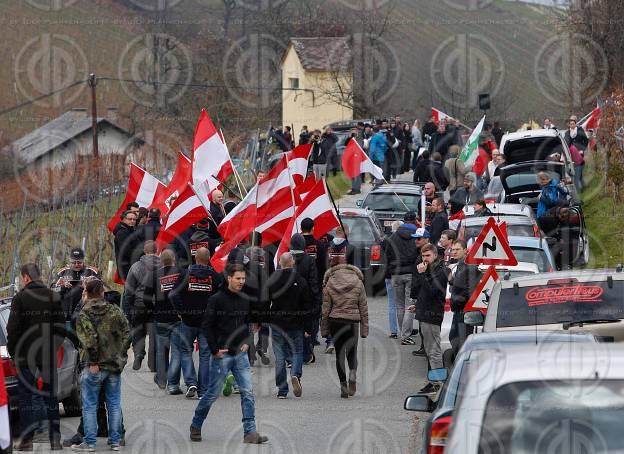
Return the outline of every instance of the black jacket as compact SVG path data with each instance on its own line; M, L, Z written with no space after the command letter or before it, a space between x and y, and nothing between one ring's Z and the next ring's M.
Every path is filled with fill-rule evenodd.
M182 271L174 287L169 293L169 299L182 319L185 324L192 327L201 327L203 318L206 312L209 299L219 290L223 280L222 274L216 272L212 267L208 266L193 264L186 270Z
M210 221L209 227L210 237L212 238L221 239L221 236L216 227L221 223L225 216L223 207L218 205L211 201L209 207L210 211L210 215L215 222Z
M135 229L121 222L115 227L114 234L114 244L117 272L118 276L124 280L125 280L132 264L140 257L140 253L138 250L138 246L140 246L140 241Z
M140 225L136 228L137 243L141 243L142 244L148 240L155 241L157 237L162 226L160 222L156 219L150 219L147 223Z
M328 243L326 252L327 258L327 263L326 270L330 267L332 259L336 257L340 257L344 258L346 264L354 265L355 257L355 248L346 240L338 245L332 241Z
M225 286L208 300L207 310L202 325L202 329L207 338L210 349L213 355L222 349L227 349L230 355L240 354L240 349L243 344L252 345L253 341L249 327L251 321L249 300L240 293L233 293Z
M429 146L429 150L431 154L438 152L441 156L443 162L448 154L449 147L457 143L456 136L454 132L446 131L445 133L436 132L432 136Z
M314 312L315 307L310 289L304 278L297 273L295 269L278 269L270 279L269 288L270 301L271 301L268 319L271 324L285 331L292 330L303 330L308 333L312 333Z
M447 278L448 271L441 260L439 259L428 267L424 273L419 273L416 271L413 275L410 297L416 300L415 304L416 308L415 318L421 322L438 325L442 324L446 296Z
M322 290L317 267L315 262L307 253L294 253L291 251L295 260L295 268L297 272L307 283L317 310L315 313L319 313L322 299Z
M158 284L153 312L153 318L156 323L174 323L179 321L178 314L169 298L169 293L173 288L180 276L180 270L175 266L167 266L161 267L157 270Z
M577 133L576 137L572 140L570 133L570 129L566 130L564 138L568 146L573 145L580 151L585 151L589 143L589 140L583 128L577 125Z
M44 371L49 370L50 361L56 361L56 353L63 342L66 334L65 325L65 314L62 307L60 295L49 288L40 281L32 281L15 295L11 304L9 319L7 325L7 349L17 367L37 367ZM48 340L52 338L52 343ZM33 353L33 357L28 357Z
M315 239L313 235L309 234L303 235L305 242L305 252L316 262L319 279L321 280L324 275L327 268L327 249L326 244L321 243L319 240Z
M463 260L458 263L453 278L451 281L451 310L454 312L462 312L465 306L476 287L481 277L481 273L476 265L467 265Z
M423 142L425 139L425 135L433 136L437 131L437 125L433 122L426 122L423 127L422 132L423 138Z
M313 142L313 145L311 155L311 160L313 164L319 164L317 165L327 164L327 157L326 150L319 145L321 144L317 141L318 142Z
M246 272L246 282L241 294L249 299L250 303L250 309L256 321L262 322L262 314L267 314L270 301L269 296L268 282L271 275L275 270L274 264L271 256L262 247L249 247L245 252L245 256L250 260L245 264Z
M441 212L436 212L433 217L431 222L430 231L431 236L430 241L432 244L436 245L440 239L442 232L449 229L448 216L445 210Z
M410 237L416 230L411 230L402 225L397 231L390 236L385 244L385 249L388 266L388 274L392 275L411 274L415 261L419 254L414 238Z

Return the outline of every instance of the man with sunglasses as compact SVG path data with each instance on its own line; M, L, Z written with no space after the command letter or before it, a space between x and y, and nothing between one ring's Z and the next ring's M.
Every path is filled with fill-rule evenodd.
M70 251L68 264L59 270L57 273L55 282L52 286L53 290L58 291L62 299L64 299L68 292L73 288L81 284L85 278L93 276L100 278L100 274L98 269L92 266L85 265L85 252L80 248L76 247Z

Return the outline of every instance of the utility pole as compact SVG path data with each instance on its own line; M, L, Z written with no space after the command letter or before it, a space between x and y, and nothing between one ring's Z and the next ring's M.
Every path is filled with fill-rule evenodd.
M91 73L89 76L88 83L91 88L92 108L92 125L93 147L93 156L97 159L99 155L98 140L97 115L96 93L96 89L97 81L95 74Z

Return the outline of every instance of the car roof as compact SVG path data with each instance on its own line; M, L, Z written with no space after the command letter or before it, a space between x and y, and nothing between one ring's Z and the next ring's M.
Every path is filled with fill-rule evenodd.
M344 208L340 208L338 211L341 216L350 217L369 217L375 213L369 208L351 207L346 207Z
M527 138L552 137L556 137L560 136L558 130L554 129L539 129L523 131L514 132L508 133L503 136L501 140L501 146L508 141L513 141L522 139Z
M493 217L495 217L497 222L507 222L508 224L519 225L533 225L533 219L526 216L502 215L497 215ZM484 216L480 217L468 217L463 219L462 224L466 226L483 225L487 223L490 216Z
M386 184L377 187L371 190L368 194L381 193L395 193L414 194L421 195L421 186L406 182L405 184L398 183Z
M544 244L548 244L544 239L535 237L508 236L508 240L510 247L525 247L539 249L544 249Z
M544 342L598 342L593 334L567 331L550 331L530 330L520 331L504 331L472 334L468 337L461 349L460 352L489 349L492 349L524 343L528 344L532 344Z
M555 280L566 280L575 279L580 282L605 281L610 277L615 280L624 280L624 273L611 269L594 269L590 270L573 270L559 271L547 273L541 273L537 275L529 276L523 276L515 278L511 281L498 281L496 285L500 284L504 288L510 288L516 285L523 287L530 286L547 285L548 281Z
M532 208L525 204L503 203L486 203L487 208L494 214L509 215L532 217ZM469 217L473 217L474 209L473 205L468 205L463 208L464 213Z

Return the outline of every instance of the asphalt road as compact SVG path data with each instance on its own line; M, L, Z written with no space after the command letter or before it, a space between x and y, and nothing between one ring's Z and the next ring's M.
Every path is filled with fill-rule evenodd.
M211 453L235 454L239 453L304 454L400 454L416 452L420 436L419 416L402 410L405 396L414 393L424 385L427 366L424 358L410 355L415 347L401 346L398 341L388 338L387 305L385 297L369 298L370 335L359 343L358 392L354 398L340 399L339 384L334 365L334 355L323 354L317 346L317 362L303 367L303 397L276 400L272 350L270 366L264 366L257 362L253 369L253 378L256 401L256 417L259 432L270 437L267 445L253 446L242 444L240 396L221 397L214 405L203 427L203 442L191 443L189 439L189 426L198 400L187 400L184 396L171 396L157 388L145 362L142 370L136 372L131 369L132 355L123 374L122 405L126 430L126 451L136 453L172 454ZM73 435L79 419L62 417L61 427L64 438ZM343 197L339 202L340 207L354 206L356 200L364 196ZM97 451L107 450L106 439L98 439ZM47 445L36 445L36 452L47 452ZM370 189L365 185L363 193Z

